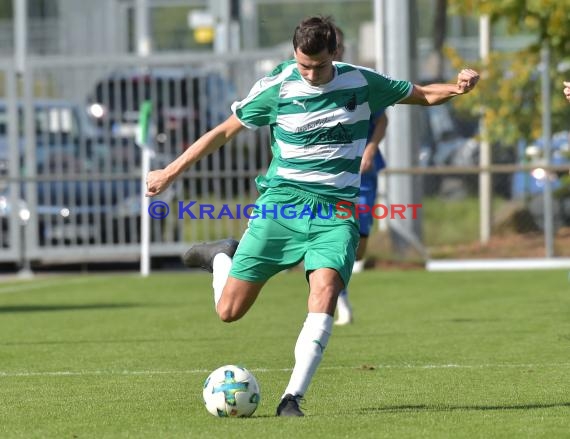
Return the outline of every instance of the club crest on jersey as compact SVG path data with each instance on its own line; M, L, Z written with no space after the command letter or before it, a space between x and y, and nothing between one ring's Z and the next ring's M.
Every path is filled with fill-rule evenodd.
M357 104L356 100L356 96L357 95L353 94L345 106L346 110L350 112L354 112L356 110Z

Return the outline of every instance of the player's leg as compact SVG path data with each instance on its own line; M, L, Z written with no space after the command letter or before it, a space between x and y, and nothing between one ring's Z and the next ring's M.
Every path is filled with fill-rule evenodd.
M335 325L340 326L348 325L353 323L353 309L349 299L348 288L343 288L339 294L337 304L337 318L334 323ZM366 244L367 237L363 237L361 233L357 249L355 262L352 271L353 273L357 273L363 270L364 263L363 259L364 253L361 249L363 244L363 238L365 246ZM363 225L363 221L361 218L360 225L360 231L362 234Z
M366 235L363 235L361 230L360 238L359 243L357 250L356 258L355 265L357 260L358 261L364 262L364 259L366 255L366 253L368 242L368 238L370 231L370 226L363 232L367 233Z
M236 321L245 315L254 303L267 279L274 273L263 274L263 268L258 268L258 272L249 274L243 267L243 257L250 258L253 256L243 256L249 254L247 249L255 254L255 250L251 250L257 243L248 243L245 233L241 242L246 250L240 253L238 242L230 239L192 245L183 257L183 261L187 267L199 267L211 272L213 276L212 284L214 292L214 302L217 313L222 321L229 322ZM240 279L230 275L234 262L234 256L238 259L236 271L249 279Z
M245 315L254 303L267 280L277 273L298 264L304 253L304 234L297 236L288 236L291 225L262 215L262 211L257 208L251 213L252 218L240 241L224 240L195 245L190 248L183 258L185 264L190 267L201 267L213 273L214 302L220 319L226 322L236 321ZM265 193L255 204L261 206L279 206L280 197Z
M343 289L339 294L337 304L337 318L334 323L335 325L339 326L350 325L353 321L353 317L352 306L349 300L348 295L348 289Z
M294 352L295 364L288 384L283 395L282 400L277 409L277 416L305 416L299 407L300 400L305 393L320 363L332 331L334 311L338 294L344 285L337 271L327 268L322 268L312 272L309 277L310 292L308 302L308 313L296 343Z
M365 265L365 259L368 241L368 235L370 232L372 221L369 222L369 225L363 225L363 222L361 220L361 231L359 245L357 251L356 260L353 269L353 273L359 273L364 271Z
M358 273L364 269L368 238L372 230L373 220L372 209L376 202L377 190L377 174L374 172L370 172L361 175L361 182L359 203L370 207L370 211L359 214L360 228L359 226L360 240L358 247L356 259L353 270L354 273Z
M353 273L358 273L364 271L365 262L365 258L368 241L368 237L370 233L373 222L372 212L363 210L359 215L359 229L360 237L353 269ZM368 206L371 210L375 204L377 188L377 178L375 173L367 173L362 175L360 193L359 204ZM346 325L353 323L353 309L349 299L348 289L343 289L339 295L337 306L337 319L334 325Z
M234 278L229 276L226 283L220 298L216 304L216 311L221 320L225 322L232 322L238 320L246 314L257 298L265 282L258 282L256 283Z
M296 343L294 352L295 364L289 382L277 411L278 416L304 416L299 407L299 400L305 394L321 360L332 330L334 313L339 292L347 285L350 277L358 239L357 226L353 219L349 220L339 220L334 218L329 220L329 224L323 224L309 240L310 244L305 257L305 266L308 276L310 290L308 302L308 313Z
M248 311L255 301L265 282L252 282L228 277L232 266L232 259L239 245L238 241L231 239L225 239L207 243L194 244L185 254L182 259L185 265L189 267L198 267L212 272L213 276L214 303L220 319L226 322L238 320Z
M348 290L344 288L339 295L337 306L337 318L334 324L340 326L352 324L354 319L352 306L349 299ZM362 227L363 222L361 220L361 233L356 255L356 259L353 268L353 273L359 273L364 270L365 262L365 258L368 239L368 236L362 235L363 225Z

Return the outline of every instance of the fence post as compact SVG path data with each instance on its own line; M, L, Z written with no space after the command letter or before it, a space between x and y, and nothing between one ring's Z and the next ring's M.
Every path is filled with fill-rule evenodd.
M491 235L492 209L492 174L487 171L482 171L479 175L480 222L480 242L484 244L488 243ZM484 15L480 17L480 56L484 65L488 64L491 42L491 38L490 19L489 15ZM483 114L480 120L480 133L481 137L480 144L480 167L485 168L491 164L491 150L486 131Z
M150 163L152 152L150 148L148 139L149 135L149 128L152 105L151 101L147 101L142 102L139 113L139 122L137 132L137 137L136 141L138 145L142 150L141 165L141 231L140 235L141 243L140 266L141 275L144 277L148 276L150 272L150 219L148 210L150 203L148 198L145 194L146 190L146 177L150 169Z
M550 51L548 46L548 42L545 42L541 50L542 96L542 127L544 143L544 154L545 166L550 166L551 162L551 143L552 137L551 128L551 93L550 89L551 85L550 74ZM549 258L554 256L554 252L553 237L554 233L553 214L553 206L552 187L549 172L547 171L543 189L544 205L544 227L545 249L545 257Z

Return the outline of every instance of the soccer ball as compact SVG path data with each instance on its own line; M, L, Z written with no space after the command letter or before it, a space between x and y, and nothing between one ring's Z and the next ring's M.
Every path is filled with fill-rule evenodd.
M247 417L252 415L257 408L260 400L260 391L259 386L253 374L246 369L236 365L225 365L213 371L207 378L204 383L203 390L203 397L205 406L209 413L217 417Z

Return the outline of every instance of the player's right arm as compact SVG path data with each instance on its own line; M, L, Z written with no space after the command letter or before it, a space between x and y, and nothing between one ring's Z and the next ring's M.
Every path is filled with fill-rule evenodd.
M214 152L237 135L244 127L235 115L231 115L228 119L203 135L198 139L183 153L164 168L149 172L147 176L147 187L146 196L152 197L157 195L164 191L181 173L204 157Z

